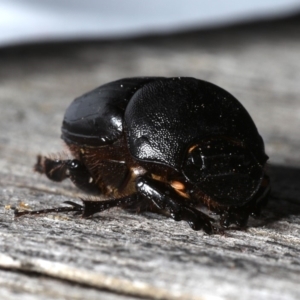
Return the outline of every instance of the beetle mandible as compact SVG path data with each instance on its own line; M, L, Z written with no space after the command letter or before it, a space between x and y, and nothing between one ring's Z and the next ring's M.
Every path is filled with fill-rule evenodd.
M246 226L249 215L258 215L267 201L267 196L270 189L270 182L264 168L269 157L265 154L263 141L251 117L239 101L226 91L211 83L193 78L177 77L172 78L156 77L126 78L105 84L75 99L66 110L62 126L62 138L68 147L74 159L54 159L39 156L34 170L44 174L53 181L61 181L68 178L80 189L90 194L104 196L106 200L83 200L83 206L69 201L72 206L29 212L15 212L16 216L54 211L80 211L84 218L112 207L118 206L125 209L144 210L165 214L177 221L186 220L193 230L203 229L206 233L212 233L217 231L212 218L200 210L203 206L220 216L220 226L227 229L231 224L241 227Z

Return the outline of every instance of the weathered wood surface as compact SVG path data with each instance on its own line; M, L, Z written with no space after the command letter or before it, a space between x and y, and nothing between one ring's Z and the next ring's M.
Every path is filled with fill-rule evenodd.
M175 36L125 41L8 49L0 51L0 212L0 299L127 299L136 298L170 299L300 299L300 157L299 153L300 139L300 84L300 20L294 19L286 21L186 34ZM224 235L209 236L201 232L192 231L187 224L151 214L135 215L116 209L105 212L90 220L85 220L69 215L52 215L14 219L12 210L5 208L5 205L19 206L22 202L33 208L54 207L66 200L76 200L78 192L70 183L56 184L31 171L38 153L55 153L64 149L59 137L61 120L65 109L73 98L103 83L119 78L139 75L190 76L204 79L216 83L233 93L244 105L253 117L265 141L270 160L269 170L273 186L272 197L260 220L250 220L247 231L229 231Z

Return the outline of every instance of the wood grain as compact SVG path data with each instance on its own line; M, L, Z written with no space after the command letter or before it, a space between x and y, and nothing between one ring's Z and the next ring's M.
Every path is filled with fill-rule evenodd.
M300 86L300 60L299 17L287 20L167 36L105 42L31 46L0 50L0 203L0 299L147 299L299 299L300 263L300 155L300 108L299 104ZM107 211L87 221L70 214L52 215L14 219L10 206L26 204L32 209L58 206L65 200L78 201L79 191L68 182L58 185L31 171L37 154L57 153L65 150L59 138L61 121L65 109L74 98L99 85L118 78L143 75L174 76L190 76L210 81L225 88L238 98L249 111L265 141L270 162L268 167L272 182L272 193L269 205L259 220L251 220L246 231L229 230L223 235L208 236L202 232L194 232L183 222L177 222L149 213L131 214L118 209Z

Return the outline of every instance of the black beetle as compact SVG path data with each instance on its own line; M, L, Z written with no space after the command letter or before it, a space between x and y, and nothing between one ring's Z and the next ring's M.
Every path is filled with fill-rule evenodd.
M48 176L50 180L59 181L69 177L76 186L90 194L106 196L107 200L92 201L83 199L84 206L68 201L73 206L29 212L20 212L16 211L16 215L42 213L52 211L81 211L84 218L117 205L126 209L145 210L166 214L177 221L186 220L193 230L202 229L209 234L217 230L211 223L213 219L199 210L203 205L220 216L220 224L224 229L232 224L242 227L246 225L249 215L259 215L262 206L266 204L270 183L265 171L265 165L268 158L264 150L264 143L247 111L233 96L218 86L198 79L178 77L174 78L152 77L124 78L123 79L105 84L74 100L65 112L62 128L62 137L75 159L57 160L39 156L35 170Z

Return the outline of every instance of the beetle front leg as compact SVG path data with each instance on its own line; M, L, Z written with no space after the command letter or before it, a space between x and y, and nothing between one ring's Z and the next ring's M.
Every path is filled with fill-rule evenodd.
M237 228L242 228L246 227L250 212L248 207L243 206L238 208L236 207L229 207L228 209L221 213L220 218L220 224L223 228L227 228L231 225L233 224L237 226L239 227Z
M51 213L74 212L78 213L82 213L82 218L87 218L91 216L96 213L104 211L114 207L120 207L125 208L126 206L134 204L139 201L138 196L136 193L123 197L115 199L102 200L96 201L98 200L90 200L80 199L83 201L83 205L78 204L72 201L67 201L63 202L71 206L65 207L58 207L46 209L37 210L29 211L20 211L17 209L14 210L15 217L18 217L26 215L39 215Z
M101 192L100 186L96 183L86 167L80 161L76 159L70 160L71 159L66 160L52 159L38 155L37 162L34 167L34 170L42 174L45 174L50 180L58 182L62 181L67 178L68 178L80 189L90 194L99 195Z
M26 215L39 215L51 213L73 212L79 213L84 211L84 207L83 206L71 201L65 201L64 203L71 205L72 206L62 207L57 207L53 208L36 210L30 211L19 211L16 207L14 210L14 216L16 217L20 217Z
M210 222L214 220L200 211L188 205L186 199L183 198L174 191L173 188L162 182L153 179L148 177L139 177L136 181L136 188L138 193L144 196L153 202L158 208L162 210L167 209L169 212L171 217L176 221L186 221L192 229L197 230L203 229L206 233L210 234L216 232L216 228L214 228Z
M265 174L261 185L259 189L254 198L248 203L242 206L238 207L235 206L229 207L222 212L221 211L220 225L225 228L227 228L234 223L238 228L242 228L246 227L249 216L255 217L259 216L263 207L267 204L268 198L270 191L270 181L269 177Z
M103 200L99 200L99 201L80 199L83 201L84 205L82 217L87 218L96 213L98 213L109 209L115 207L120 207L125 208L139 201L138 196L136 193L130 195L115 199Z

